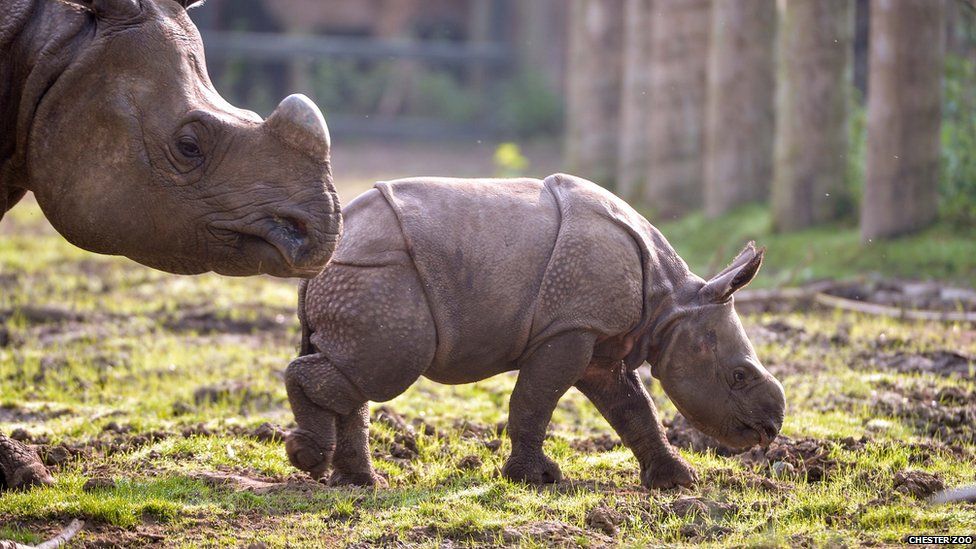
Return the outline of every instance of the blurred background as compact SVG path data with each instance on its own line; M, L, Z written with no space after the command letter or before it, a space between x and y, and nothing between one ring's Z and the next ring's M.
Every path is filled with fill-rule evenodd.
M284 94L303 91L323 107L334 136L336 179L348 200L375 179L426 174L472 176L573 172L610 188L659 224L679 223L670 230L696 260L695 242L733 241L770 235L775 249L781 235L825 227L844 244L840 262L815 266L813 255L836 255L818 232L801 251L792 242L781 256L795 267L787 277L808 278L861 261L860 252L878 240L923 233L926 241L908 260L889 265L898 274L973 279L974 262L958 263L976 223L976 9L970 0L818 0L814 1L608 0L213 0L191 12L203 35L210 72L219 91L233 103L267 114ZM883 270L888 250L864 261Z

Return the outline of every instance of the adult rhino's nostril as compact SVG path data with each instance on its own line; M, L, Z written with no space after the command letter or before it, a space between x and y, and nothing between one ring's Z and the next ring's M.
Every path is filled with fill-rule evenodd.
M302 220L297 218L285 216L275 216L273 219L279 226L293 238L296 240L307 240L308 236L308 231L307 224Z

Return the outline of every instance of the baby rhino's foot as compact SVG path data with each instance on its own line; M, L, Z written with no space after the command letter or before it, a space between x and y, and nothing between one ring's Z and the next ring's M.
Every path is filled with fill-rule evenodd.
M647 488L656 489L670 489L678 487L689 487L699 480L695 470L682 458L676 454L672 454L656 463L650 467L644 468L641 472L642 485Z
M388 481L374 471L356 473L344 472L336 470L332 474L328 481L328 485L333 487L348 486L356 486L374 488L384 488L388 487Z
M534 484L549 484L560 483L562 476L559 466L541 452L540 453L513 455L509 457L504 466L502 472L505 477L513 481Z
M318 480L324 477L326 473L331 467L334 449L325 448L316 441L312 432L302 429L296 429L288 432L285 438L286 452L292 465L301 470L308 472L313 479Z

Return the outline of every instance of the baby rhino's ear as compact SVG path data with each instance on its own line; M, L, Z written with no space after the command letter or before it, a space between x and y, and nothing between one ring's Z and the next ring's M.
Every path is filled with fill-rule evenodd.
M734 292L749 284L759 271L765 252L765 248L756 248L755 243L751 241L738 255L729 266L709 280L700 290L699 294L704 302L721 303L729 300Z

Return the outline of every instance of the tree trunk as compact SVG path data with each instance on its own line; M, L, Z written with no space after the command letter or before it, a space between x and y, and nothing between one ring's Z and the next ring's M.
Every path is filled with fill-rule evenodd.
M712 14L712 37L709 51L704 175L705 185L705 212L710 217L718 216L742 204L766 199L772 177L774 114L774 46L776 15L776 3L768 0L715 1Z
M570 19L570 53L567 88L567 125L565 149L567 164L574 173L610 188L614 186L616 173L622 68L623 0L572 0Z
M779 61L778 65L773 202L774 226L779 230L796 230L837 218L847 203L844 199L848 146L847 118L851 87L855 4L847 0L789 0L780 4Z
M706 71L710 26L711 0L655 0L651 11L651 89L648 104L651 114L648 127L648 174L644 194L644 203L661 217L674 217L700 207L702 202L702 169Z
M648 150L647 129L649 118L649 95L652 66L650 57L652 28L650 24L652 0L624 0L625 28L623 52L624 59L620 122L617 194L626 200L631 201L638 199L647 174L647 154Z
M870 53L868 94L866 180L862 204L861 233L863 241L896 236L917 230L931 223L935 219L940 155L941 83L945 42L944 3L940 0L872 0L870 26Z

